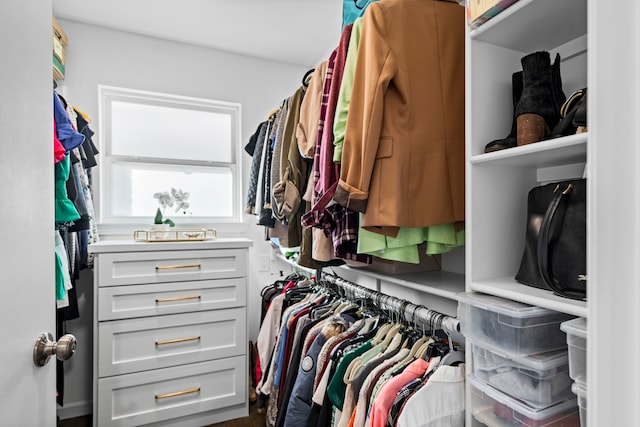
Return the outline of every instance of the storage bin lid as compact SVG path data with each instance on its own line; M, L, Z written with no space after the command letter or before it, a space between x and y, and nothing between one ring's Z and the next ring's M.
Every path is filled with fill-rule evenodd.
M471 375L468 378L470 385L478 391L498 402L508 407L519 414L527 418L538 421L546 419L559 414L565 413L569 414L573 408L578 413L578 406L577 399L571 399L543 409L536 409L524 404L523 402L515 399L501 392Z
M459 302L471 305L478 308L518 318L526 318L543 316L548 315L561 314L555 311L527 304L486 294L478 293L462 293L457 295Z
M525 367L540 372L542 372L565 366L568 367L569 362L567 349L553 351L524 356L516 356L504 351L504 349L493 346L484 342L477 342L472 339L468 339L472 346L472 351L476 352L476 349L485 350L503 359L510 361L509 367ZM503 366L497 366L493 369L498 368Z
M587 318L576 318L568 321L562 322L560 326L561 330L570 335L576 336L580 338L586 339L587 329Z

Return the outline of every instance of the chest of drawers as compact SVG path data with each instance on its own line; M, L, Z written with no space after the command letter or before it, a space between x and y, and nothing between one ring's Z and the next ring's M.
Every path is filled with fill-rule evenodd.
M245 416L248 412L247 387L247 337L246 302L248 249L252 241L238 238L198 242L162 242L104 241L89 246L95 257L94 268L94 426L104 427L153 426L202 426Z

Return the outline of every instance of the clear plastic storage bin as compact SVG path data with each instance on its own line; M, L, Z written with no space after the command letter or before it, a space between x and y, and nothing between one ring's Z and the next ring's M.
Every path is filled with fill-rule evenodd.
M522 400L531 406L538 409L545 408L573 397L571 387L573 382L569 376L568 355L566 350L562 350L512 358L495 348L478 345L470 340L473 360L472 372L477 378L511 396Z
M544 409L536 409L529 407L518 400L510 397L471 376L468 378L471 389L471 404L472 416L483 425L489 427L511 427L515 426L538 427L580 427L579 411L576 399L568 400Z
M571 389L574 394L578 397L579 412L580 418L580 423L581 427L587 427L587 393L586 389L582 387L579 383L574 383Z
M586 388L587 381L586 368L586 344L587 324L585 318L578 318L561 323L561 330L565 332L568 346L570 376L575 382L579 383L582 388Z
M566 336L560 329L560 323L572 319L573 316L551 310L479 293L467 293L459 295L458 314L462 333L475 342L502 349L506 353L515 356L523 356L567 348Z

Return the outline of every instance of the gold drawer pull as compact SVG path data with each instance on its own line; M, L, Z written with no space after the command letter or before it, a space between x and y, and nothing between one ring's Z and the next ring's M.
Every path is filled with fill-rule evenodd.
M201 295L193 295L195 296L177 297L159 299L155 299L156 303L170 302L188 300L197 299L201 299Z
M199 387L191 389L182 391L163 394L159 395L155 395L155 399L161 399L180 396L188 394L199 393L202 389Z
M195 268L201 268L201 264L194 264L190 265L184 265L164 266L155 266L156 270L167 270L176 269Z
M161 341L157 341L155 342L156 346L160 346L161 345L178 343L192 341L196 341L201 339L201 336L195 336L193 337L181 338L169 340Z

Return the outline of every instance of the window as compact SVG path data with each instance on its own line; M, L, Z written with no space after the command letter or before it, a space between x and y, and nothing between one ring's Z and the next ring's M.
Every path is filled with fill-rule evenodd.
M104 86L99 86L101 129L103 157L100 179L100 201L101 223L148 223L158 207L154 194L176 188L190 193L188 214L175 213L168 208L164 215L182 223L227 222L240 220L240 201L241 193L239 143L240 104Z

